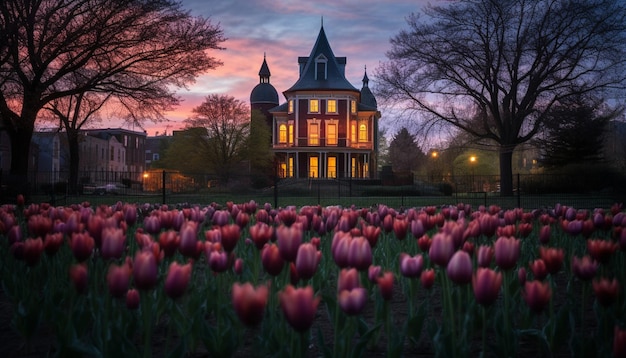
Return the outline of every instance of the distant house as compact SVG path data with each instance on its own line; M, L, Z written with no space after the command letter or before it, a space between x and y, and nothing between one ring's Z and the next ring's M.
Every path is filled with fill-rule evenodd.
M32 138L32 143L38 146L38 154L36 175L36 181L41 182L52 183L67 179L67 170L66 155L61 155L64 153L65 133L61 133L57 131L51 131L47 132L34 132Z
M275 174L281 177L306 178L371 178L376 176L378 143L378 123L380 116L375 98L369 88L369 80L365 72L363 79L363 87L359 91L345 78L346 57L335 57L322 26L309 56L298 58L299 77L295 84L283 92L287 102L279 104L277 92L270 83L270 72L265 57L259 73L260 82L252 91L250 97L251 108L259 110L265 114L272 133L272 151L275 157Z
M150 137L146 137L145 148L145 168L149 169L154 167L154 163L162 159L164 154L162 151L167 147L168 143L172 140L173 136L161 135L157 135Z
M79 170L83 181L98 182L118 182L122 179L129 179L140 182L142 174L145 169L145 153L146 133L117 128L118 129L90 129L81 131L83 136L80 143Z

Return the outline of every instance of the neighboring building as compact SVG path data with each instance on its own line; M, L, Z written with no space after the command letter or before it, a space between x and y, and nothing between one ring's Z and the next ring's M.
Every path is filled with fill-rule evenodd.
M345 78L346 57L335 57L322 26L309 57L299 57L299 78L293 86L283 92L287 101L279 106L277 92L269 82L270 74L265 57L259 73L260 82L253 90L250 97L251 108L260 110L266 114L272 131L272 150L275 156L276 174L280 177L309 178L335 178L339 177L364 178L376 177L378 140L378 122L380 114L377 109L377 103L368 86L369 78L364 74L362 90L357 89Z
M162 151L167 147L173 136L161 135L158 135L150 137L146 137L145 148L145 168L149 169L153 167L155 162L157 162L161 159L163 155Z
M86 135L97 137L109 141L111 146L115 148L113 153L109 147L108 158L109 163L106 170L113 170L125 172L133 176L137 175L141 175L145 168L145 153L146 131L140 132L117 128L115 129L89 129L81 131ZM116 141L110 141L113 136Z
M62 137L66 133L60 133L57 131L53 131L49 132L34 132L32 138L32 143L36 144L39 148L39 154L37 162L36 178L37 182L42 182L53 183L61 180L61 172L66 169L61 166L65 164L63 159L65 159L62 155Z

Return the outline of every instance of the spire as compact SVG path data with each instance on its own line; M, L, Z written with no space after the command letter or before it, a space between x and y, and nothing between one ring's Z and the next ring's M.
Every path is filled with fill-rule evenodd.
M367 67L365 64L364 76L362 82L363 80L363 88L368 87L369 77L368 79L367 72Z
M269 81L271 74L268 66L266 60L266 55L264 51L264 57L262 65L259 72L260 79L260 83L268 83L271 81Z

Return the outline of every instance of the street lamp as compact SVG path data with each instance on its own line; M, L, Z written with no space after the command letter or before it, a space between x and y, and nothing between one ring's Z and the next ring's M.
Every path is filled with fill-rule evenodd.
M144 172L142 176L142 191L145 191L145 183L149 176L149 174L145 172Z
M474 179L474 168L476 164L477 160L477 158L475 155L471 155L469 158L470 165L471 169L471 173L472 177L471 176L472 186L472 191L476 191Z

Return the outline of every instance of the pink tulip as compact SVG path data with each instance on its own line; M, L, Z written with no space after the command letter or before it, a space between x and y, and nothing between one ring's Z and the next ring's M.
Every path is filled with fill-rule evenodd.
M355 267L358 271L363 271L367 270L372 263L372 252L371 247L368 241L364 237L360 236L359 237L355 237L350 240L348 250L348 262L349 266Z
M320 299L319 297L314 297L313 289L310 285L303 288L295 288L291 285L287 285L285 289L281 292L279 294L280 305L287 321L296 331L303 332L309 329L315 318L315 316Z
M133 274L135 286L141 290L150 290L156 285L158 277L158 270L156 257L152 252L146 251L141 251L136 254L133 264Z
M233 224L229 225L225 225L220 227L221 233L221 240L224 251L228 253L232 252L235 248L238 241L240 237L240 226Z
M64 241L63 233L57 232L58 233L46 234L44 241L44 250L48 256L52 256L57 253L61 246L63 245Z
M496 241L494 246L495 254L495 260L497 265L503 270L507 270L512 269L516 265L520 255L520 241L512 237L499 237Z
M494 254L494 250L493 247L489 246L482 245L478 247L477 254L477 263L479 267L488 267L490 266L493 259Z
M448 276L454 283L459 284L466 284L471 282L472 276L472 263L471 258L467 252L460 250L456 251L448 263L446 271Z
M295 261L297 254L298 249L302 241L303 232L300 225L295 225L289 226L281 225L276 229L276 233L278 246L281 256L285 261L290 262Z
M614 301L615 302L619 294L620 286L617 280L615 279L610 280L605 278L601 278L593 281L592 284L596 299L601 305L606 307L611 305Z
M28 266L35 266L39 261L42 254L44 250L44 244L41 238L37 237L38 238L29 238L24 241L23 252L23 259Z
M522 291L522 295L525 301L531 310L536 313L540 313L548 304L551 298L552 292L549 282L542 282L537 280L525 282L524 286L524 290Z
M295 261L295 265L297 273L300 279L307 280L311 278L315 273L317 269L319 263L321 259L321 252L319 252L315 246L310 243L304 243L299 246L297 253L297 256Z
M135 289L129 289L126 294L126 297L125 301L127 309L131 310L135 310L139 308L140 302L140 296L139 292Z
M87 233L75 233L71 235L70 243L70 247L72 252L75 258L80 262L87 260L91 255L95 245L94 239Z
M502 283L502 274L491 269L479 267L472 277L472 285L475 298L478 303L484 306L491 305L497 299Z
M279 275L283 269L284 265L284 261L276 244L266 244L261 253L261 258L262 264L266 272L273 276Z
M597 271L598 267L598 263L593 260L590 256L586 255L580 259L576 256L572 257L571 268L575 276L582 280L587 281L593 278Z
M553 248L539 247L541 259L545 262L546 269L548 273L552 275L556 274L561 268L564 258L564 253L562 249L557 248Z
M392 272L387 271L382 274L382 276L378 277L377 280L378 287L381 295L384 300L391 300L393 292L394 276Z
M373 265L368 268L368 280L372 283L377 283L377 278L381 276L382 272L382 270L381 266L377 266Z
M350 290L343 290L339 292L338 297L338 303L340 307L346 314L350 316L360 314L363 310L367 302L367 291L365 288L357 287Z
M250 236L255 245L259 250L263 248L263 246L271 240L274 234L274 228L261 221L257 221L256 224L252 225L249 229Z
M360 286L359 273L354 267L349 269L342 269L339 273L337 284L337 292L340 292L344 290L348 290L348 291Z
M261 321L264 315L264 311L268 300L268 287L265 285L258 286L257 288L253 287L251 283L247 282L242 284L235 282L232 287L232 299L233 307L238 317L243 324L250 327L258 325Z
M111 264L109 267L106 278L109 292L113 297L119 298L123 297L126 293L128 289L130 281L131 275L131 268L125 263L121 265Z
M341 231L337 231L333 237L331 245L331 253L335 262L339 268L347 268L350 264L348 257L349 255L349 249L352 238L350 235L345 233Z
M169 231L164 231L160 233L159 238L159 244L164 253L164 257L170 257L174 255L176 250L180 244L180 236L176 231L172 230L167 230Z
M198 232L198 223L191 221L186 221L181 227L179 232L180 240L178 249L183 256L196 258L200 254L197 252Z
M405 253L401 253L399 259L400 268L400 272L403 276L411 278L415 278L420 276L423 268L424 262L422 255L418 254L412 257Z
M530 269L533 274L535 280L542 280L547 276L548 272L545 262L541 259L537 259L535 260L528 265Z
M164 286L164 290L167 295L173 299L181 297L184 293L188 285L191 278L192 268L192 264L188 263L180 266L177 262L172 262L169 267L167 275L165 281Z
M443 267L447 266L449 261L454 253L455 252L454 243L452 236L442 233L438 233L433 236L430 248L429 249L429 256L431 261L436 264Z
M111 259L119 259L122 255L124 251L125 247L126 236L122 229L117 228L113 227L107 227L102 229L101 246L101 252L102 258L106 260Z
M88 284L88 273L87 266L83 263L79 264L71 265L69 272L70 278L76 291L80 294L83 294L87 292Z

